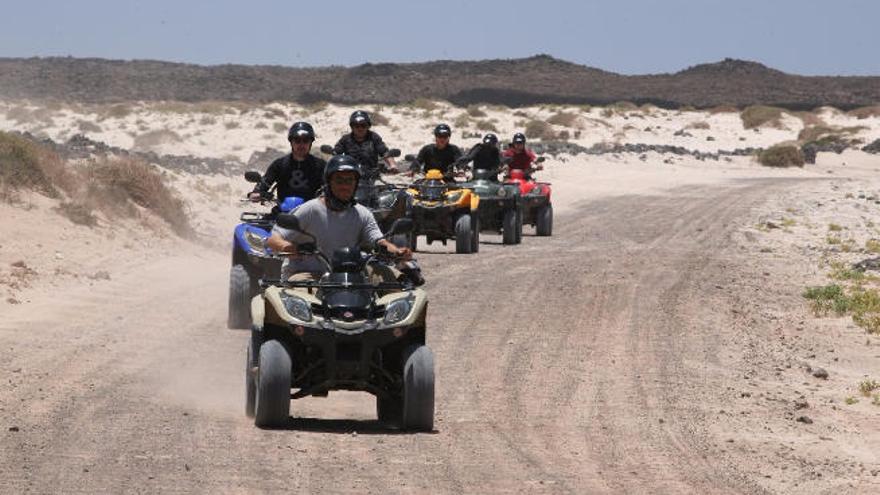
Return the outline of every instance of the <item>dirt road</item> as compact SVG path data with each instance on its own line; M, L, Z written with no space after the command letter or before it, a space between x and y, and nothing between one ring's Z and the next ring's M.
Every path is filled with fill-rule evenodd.
M523 246L505 247L486 235L479 255L421 254L431 296L428 339L437 357L438 394L435 434L405 434L386 430L375 421L373 397L346 393L294 402L289 430L259 431L244 415L243 367L246 333L224 329L228 261L223 254L186 255L152 262L112 281L20 307L0 321L0 369L0 493L194 493L316 492L755 493L764 489L709 430L724 407L721 393L737 373L728 366L738 351L722 348L733 326L717 283L736 268L729 237L748 210L779 189L797 187L794 181L755 180L711 188L691 188L660 196L632 196L582 203L576 213L558 217L554 238L534 238L527 226Z

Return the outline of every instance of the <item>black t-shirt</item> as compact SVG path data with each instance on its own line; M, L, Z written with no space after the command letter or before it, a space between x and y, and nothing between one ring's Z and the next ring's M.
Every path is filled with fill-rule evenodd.
M346 154L355 158L363 168L365 173L378 173L379 169L379 157L388 152L388 149L379 135L369 130L363 142L358 143L351 133L345 135L338 141L334 147L334 154Z
M254 192L267 192L273 183L277 183L277 192L276 197L280 201L287 197L294 196L300 197L307 201L316 197L319 190L323 184L323 175L326 161L309 154L304 161L294 161L291 153L272 162L265 173L263 183L256 186Z
M444 149L438 149L436 144L428 144L421 148L416 159L422 166L422 172L426 174L428 170L435 169L439 169L446 177L453 174L452 166L462 155L461 149L455 145L449 144Z
M500 168L501 162L500 150L495 146L485 145L487 144L479 143L472 147L464 158L465 162L473 161L473 169L496 170Z

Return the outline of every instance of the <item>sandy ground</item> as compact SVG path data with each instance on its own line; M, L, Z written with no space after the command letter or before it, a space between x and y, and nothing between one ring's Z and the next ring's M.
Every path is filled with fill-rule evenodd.
M871 493L880 490L880 407L858 393L859 382L880 378L880 341L844 317L815 318L801 294L805 287L827 283L831 263L874 256L864 246L879 233L880 159L860 152L820 154L818 164L795 170L768 170L745 158L714 162L683 159L664 164L662 155L567 157L549 161L540 178L553 182L556 229L550 240L527 235L522 246L502 246L497 236L485 236L478 256L455 255L436 243L421 255L431 300L428 341L437 356L438 390L435 434L401 434L378 425L370 396L344 393L294 402L289 430L258 431L243 414L243 367L246 333L225 329L229 234L248 184L237 178L171 173L171 183L186 197L198 234L195 242L179 241L147 215L136 221L104 221L93 229L74 225L54 211L54 201L25 193L16 203L0 205L0 350L0 491L12 493L370 492L689 493ZM667 115L652 121L672 132L702 119L710 123L718 149L775 143L796 136L798 121L786 121L792 129L744 133L735 114ZM164 152L219 156L238 150L243 160L262 143L215 124L199 124L204 114L171 114L190 126L180 134L202 132L207 146L170 145ZM419 110L382 109L401 128L395 138L414 147L424 141ZM143 120L155 129L164 125L157 114L135 112L117 120L104 119L97 139L128 148L120 122ZM329 107L317 115L343 122L350 109ZM828 241L829 231L847 242L847 251ZM50 136L68 122L54 113ZM662 132L657 144L680 144ZM826 380L812 376L818 366L829 372ZM876 122L861 137L878 136ZM624 141L649 142L645 134Z

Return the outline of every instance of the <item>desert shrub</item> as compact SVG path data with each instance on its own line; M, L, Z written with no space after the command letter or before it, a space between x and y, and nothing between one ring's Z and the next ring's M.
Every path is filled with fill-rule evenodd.
M859 119L864 119L872 117L880 117L880 105L876 105L874 106L870 106L857 108L852 110L847 113Z
M493 132L497 133L499 131L493 120L480 120L475 123L475 127L480 130L484 132Z
M466 110L467 115L477 118L483 117L487 116L486 112L482 110L479 106L475 105L469 105Z
M33 190L54 198L59 196L59 189L66 190L72 187L72 178L58 155L26 139L16 135L0 131L0 192L4 197L8 197L8 191L23 189Z
M386 126L390 124L390 119L378 111L374 111L370 113L370 117L373 125Z
M685 127L689 129L706 130L710 129L711 127L709 123L705 121L695 121L697 122L693 122Z
M413 100L410 105L415 108L427 111L431 111L435 110L438 106L435 102L424 98L418 98Z
M754 105L745 108L740 114L741 119L745 129L751 129L763 126L779 127L781 124L781 119L783 111L781 108L761 105Z
M277 108L268 108L264 111L263 116L264 118L272 120L273 119L286 119L287 117L285 112Z
M630 112L639 110L639 107L635 104L629 101L619 101L614 103L610 107L611 109L619 113Z
M758 156L758 160L762 165L772 167L790 167L792 166L803 167L805 162L804 155L800 148L796 146L788 144L780 144L771 147L760 152Z
M135 204L154 213L161 218L178 234L186 234L190 230L183 200L170 188L166 185L160 173L147 163L133 158L105 158L90 164L86 171L89 197L101 198L105 202L103 206L115 207L117 203L124 203L129 200Z
M163 144L180 142L181 140L180 136L175 132L167 129L158 129L160 130L149 131L134 138L133 148L138 149L149 149Z
M467 113L462 113L457 116L453 122L453 126L460 128L468 127L471 123L471 120Z
M838 315L844 315L849 309L851 304L842 287L836 283L824 286L808 287L803 294L804 298L811 300L811 308L814 314L818 316L822 316L827 314L832 311Z
M91 227L97 225L97 219L92 208L87 204L83 202L64 202L53 209L76 224Z
M794 112L793 115L798 118L802 121L805 127L814 126L825 126L826 124L819 115L813 112L800 111L798 112Z
M577 114L568 112L558 112L547 119L547 123L568 127L574 127L578 125L578 118Z
M835 133L835 129L825 125L814 125L805 127L798 133L798 141L808 142L815 141L824 135Z
M272 127L274 131L280 133L285 132L289 129L286 123L279 122L275 122Z
M268 127L266 123L262 121L260 121L256 123L254 127L256 129L265 129Z
M737 113L741 110L735 106L731 105L717 105L719 106L712 107L707 110L710 114L731 113Z
M204 115L206 116L202 116L199 120L199 124L205 126L212 125L216 124L217 120L214 116Z
M540 139L553 139L555 135L551 125L544 121L538 120L531 120L525 124L525 133L529 138Z
M228 130L230 130L235 129L240 127L240 123L237 121L227 121L224 123L224 127Z
M77 126L80 131L84 133L90 132L91 133L98 133L102 132L102 128L96 124L92 122L84 120L80 120L77 122Z

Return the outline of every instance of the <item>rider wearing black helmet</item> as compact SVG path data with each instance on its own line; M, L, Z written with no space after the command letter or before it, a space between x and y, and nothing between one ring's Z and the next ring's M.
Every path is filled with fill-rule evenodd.
M458 146L450 144L451 129L449 125L442 123L434 128L435 143L426 145L420 149L416 160L422 173L427 173L428 170L437 169L442 172L446 180L452 180L453 174L453 164L462 157L462 151Z
M279 201L291 196L297 196L307 200L314 198L322 185L325 161L310 154L312 144L315 139L315 133L313 128L309 123L300 121L293 124L288 131L288 138L291 148L291 153L275 160L269 166L261 181L248 196L253 201L259 201L266 195L273 184L277 183L277 197Z
M354 158L348 155L336 155L329 160L324 171L325 188L323 195L304 203L292 213L297 217L301 228L315 237L318 249L329 256L339 248L359 246L369 248L382 245L391 254L409 260L412 251L408 248L400 248L384 238L370 210L354 201L354 194L361 176L361 167ZM275 225L267 244L273 251L296 255L297 250L295 242L309 242L308 238L294 231ZM312 256L302 256L284 264L284 276L288 277L294 273L308 273L312 276L323 273L327 268Z
M473 168L476 169L500 171L501 159L500 152L498 148L498 139L496 135L492 133L488 133L483 138L481 142L473 146L463 158L458 163L465 164L473 160Z
M372 124L369 114L362 110L357 110L351 114L349 121L351 132L341 137L334 147L334 155L344 154L352 156L364 167L366 173L374 176L380 173L379 158L388 152L388 148L378 134L370 130ZM387 156L384 160L387 173L396 173L397 169L394 159Z
M526 177L529 178L532 164L537 158L534 152L530 149L526 148L526 136L522 133L515 133L511 142L511 147L506 150L503 154L504 157L508 157L512 160L508 164L509 170L519 169L523 171Z

